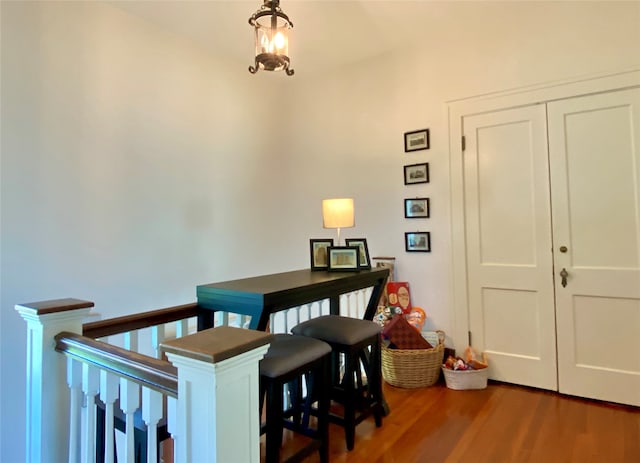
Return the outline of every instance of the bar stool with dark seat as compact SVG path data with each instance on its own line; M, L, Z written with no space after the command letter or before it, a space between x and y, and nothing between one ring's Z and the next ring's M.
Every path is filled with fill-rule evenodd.
M328 385L331 348L327 343L307 337L276 333L265 356L260 362L260 417L263 405L266 401L265 423L261 424L261 434L266 433L266 463L274 463L279 462L284 427L312 439L309 443L287 458L286 461L299 461L317 449L322 463L328 463L328 435L330 398ZM310 416L316 416L315 429L311 423ZM289 399L286 408L284 404L285 393Z
M384 413L381 376L380 326L371 321L335 315L325 315L304 322L296 326L291 330L294 335L301 335L321 340L329 344L332 349L332 367L331 399L343 406L343 415L330 412L329 420L344 427L347 449L352 451L355 441L355 426L373 414L377 428L381 426ZM344 375L340 376L341 357L344 357ZM366 376L366 385L362 377L362 370Z

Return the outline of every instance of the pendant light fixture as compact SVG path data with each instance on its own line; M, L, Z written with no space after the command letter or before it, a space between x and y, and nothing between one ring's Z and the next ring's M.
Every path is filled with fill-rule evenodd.
M284 70L288 76L294 75L294 70L290 68L290 61L288 55L289 32L293 25L286 14L282 10L279 5L280 0L264 0L264 5L249 18L249 24L255 29L255 66L249 66L249 70L253 75L261 69L268 71L279 71Z

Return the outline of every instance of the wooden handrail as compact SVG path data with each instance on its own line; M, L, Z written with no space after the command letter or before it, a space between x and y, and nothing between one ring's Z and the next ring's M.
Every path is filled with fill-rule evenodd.
M87 323L83 324L83 335L94 339L127 332L171 322L180 320L198 315L199 309L197 302L182 305L139 313L132 315L119 317Z
M83 336L67 332L62 332L55 336L56 350L80 361L94 365L125 378L134 380L143 385L173 397L177 397L177 370L171 363L131 351Z

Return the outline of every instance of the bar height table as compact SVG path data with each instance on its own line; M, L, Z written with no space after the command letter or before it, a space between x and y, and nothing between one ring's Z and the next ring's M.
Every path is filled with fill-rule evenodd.
M197 286L197 301L200 308L211 310L209 315L206 310L201 310L198 319L198 330L213 327L214 311L222 311L251 316L249 328L262 331L266 330L271 313L329 298L331 314L339 315L339 303L340 295L368 287L373 287L363 318L372 321L389 272L388 268L375 268L356 272L342 272L312 271L307 269L207 284Z
M367 320L373 319L389 273L389 268L375 268L356 272L342 272L312 271L307 269L207 284L197 286L197 300L199 308L198 323L198 331L213 327L215 311L222 311L251 316L250 329L266 331L270 314L319 300L330 299L330 314L339 315L340 295L368 287L373 287L363 318ZM383 397L383 407L385 416L389 414L389 406Z

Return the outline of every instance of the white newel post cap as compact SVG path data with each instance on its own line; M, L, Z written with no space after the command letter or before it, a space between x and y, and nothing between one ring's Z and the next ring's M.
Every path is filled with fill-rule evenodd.
M260 463L259 362L264 356L274 335L263 332L226 326L221 326L162 343L161 350L178 371L177 428L174 434L176 444L175 455L177 463L204 461L211 463L226 463L232 461L240 461L248 463Z
M27 323L27 355L26 364L27 368L26 433L26 461L39 463L44 462L58 463L68 460L68 440L69 404L69 392L66 380L66 357L55 351L55 336L62 331L82 334L82 324L94 305L93 302L69 298L44 301L16 305L15 308Z

